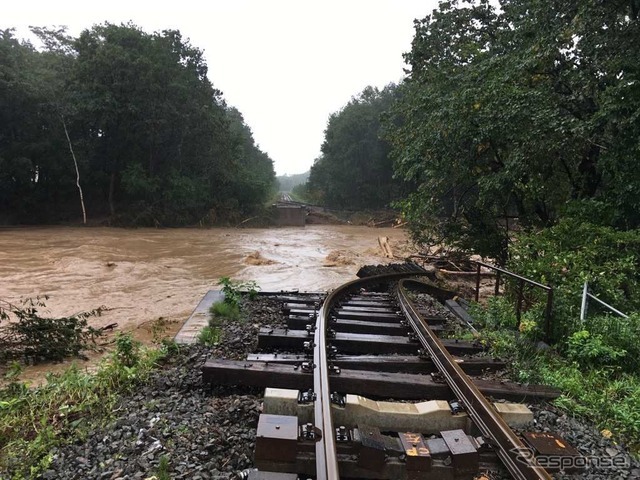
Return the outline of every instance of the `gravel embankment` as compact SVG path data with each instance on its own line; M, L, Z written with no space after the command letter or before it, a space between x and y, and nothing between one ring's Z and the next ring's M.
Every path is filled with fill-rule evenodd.
M221 358L241 359L255 349L258 331L261 325L268 325L281 317L279 304L269 299L263 299L246 307L247 319L234 324L228 323L222 326L222 340L217 346L209 348L198 345L181 347L180 353L174 355L132 394L124 396L114 412L115 419L104 427L91 432L85 440L64 447L55 452L51 466L42 477L46 479L107 479L112 480L145 479L157 474L160 457L167 456L170 478L198 480L236 478L239 472L252 466L255 432L261 404L262 390L244 387L211 387L201 384L201 367L209 354Z
M200 346L186 347L167 364L153 374L151 378L133 394L123 397L115 411L115 419L105 427L93 431L85 440L65 447L56 452L51 466L42 477L46 479L145 479L157 473L160 458L164 455L168 458L170 478L202 480L220 478L234 478L235 474L252 465L255 431L260 408L261 392L257 389L230 387L211 388L202 385L200 368L210 350Z
M566 474L555 474L553 478L565 480L587 479L591 480L624 479L640 479L640 462L636 460L622 447L609 438L604 437L594 426L590 425L579 419L573 418L549 404L529 405L534 412L534 426L527 431L550 432L557 434L574 447L589 460L589 467L584 472L570 475Z

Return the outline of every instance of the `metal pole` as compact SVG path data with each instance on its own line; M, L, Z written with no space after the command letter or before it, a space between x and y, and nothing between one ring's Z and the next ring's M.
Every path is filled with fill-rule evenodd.
M494 296L498 296L499 294L499 290L501 277L501 273L502 272L498 271L496 273L496 280L494 292Z
M586 317L587 311L588 286L588 281L584 282L583 290L581 308L580 315L580 319L581 325L583 324Z
M628 318L628 315L625 314L608 304L593 295L589 293L587 293L588 297L592 298L593 299L609 309L620 316L624 318Z

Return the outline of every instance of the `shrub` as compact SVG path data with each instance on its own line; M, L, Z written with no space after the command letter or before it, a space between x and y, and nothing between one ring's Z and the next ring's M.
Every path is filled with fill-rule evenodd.
M584 323L584 329L593 334L599 335L609 347L619 350L623 350L627 352L626 356L618 362L622 369L629 372L637 372L640 365L640 342L637 341L640 336L640 314L632 314L627 319L612 315L600 315L587 317Z
M139 341L135 341L130 332L124 333L119 332L115 340L116 349L114 354L114 358L123 365L127 367L132 367L137 365L140 359L140 352L141 344Z
M565 218L555 226L538 232L521 233L517 236L510 250L509 268L519 274L554 287L554 317L552 325L552 340L563 341L577 329L583 284L588 280L590 290L604 301L623 311L630 312L640 310L640 230L618 231L610 227L591 224L577 219ZM546 299L544 293L530 290L528 304L537 303L538 310L542 311Z
M602 335L598 334L593 335L586 330L580 330L570 336L567 343L567 357L576 362L583 367L610 367L621 366L627 354L626 350L613 347L606 342Z
M0 362L21 358L27 358L33 361L59 361L67 357L79 355L81 351L95 348L95 339L102 334L101 330L94 329L87 324L88 318L101 315L104 307L62 318L49 318L40 316L37 309L45 306L44 301L47 297L23 300L19 306L0 300L0 320L12 320L0 329Z
M230 305L238 307L242 298L243 292L247 294L250 300L256 299L259 289L255 281L248 281L244 282L231 280L229 277L221 277L219 280L219 285L222 285L222 291L225 297L224 302Z
M617 368L588 365L582 366L578 362L563 358L552 349L538 350L534 345L512 330L482 330L483 342L490 345L489 355L502 358L506 361L513 380L525 383L540 383L553 386L561 390L562 395L552 403L571 414L586 418L593 422L601 429L611 430L617 439L629 442L631 450L640 448L640 403L636 400L640 394L640 377L624 372ZM576 349L581 345L593 344L588 347L594 349L592 336L580 334L572 341ZM609 353L607 346L598 349Z

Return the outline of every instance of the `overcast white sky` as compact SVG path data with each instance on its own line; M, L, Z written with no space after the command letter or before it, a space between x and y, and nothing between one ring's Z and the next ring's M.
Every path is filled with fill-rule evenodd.
M155 1L117 0L94 2L63 0L32 0L3 3L0 28L16 27L19 35L27 36L29 26L67 25L74 36L94 24L106 21L117 23L131 21L149 32L168 28L177 29L196 46L204 50L209 68L209 76L216 87L223 91L226 101L241 111L257 142L273 159L277 175L306 172L319 153L328 116L346 103L367 85L382 86L402 79L404 65L402 54L410 50L414 18L423 18L437 6L437 0L325 0L321 1L265 0Z

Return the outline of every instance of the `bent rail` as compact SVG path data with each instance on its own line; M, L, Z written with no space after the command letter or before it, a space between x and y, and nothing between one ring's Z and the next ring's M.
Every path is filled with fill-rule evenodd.
M550 480L551 476L541 467L524 454L526 448L498 413L457 364L417 310L405 292L404 285L407 281L402 279L397 286L397 293L401 309L409 320L423 346L429 353L432 360L444 377L448 385L464 405L469 415L483 435L494 441L497 449L498 456L514 478L521 480Z
M428 275L415 272L407 273L405 272L374 276L356 280L347 283L334 290L327 296L318 313L314 335L314 390L316 397L314 408L314 422L316 430L321 432L321 438L316 443L316 479L321 480L339 480L339 475L334 426L331 414L331 404L329 382L329 376L327 360L327 350L326 331L328 326L331 310L338 299L352 290L369 285L398 280L404 278Z

